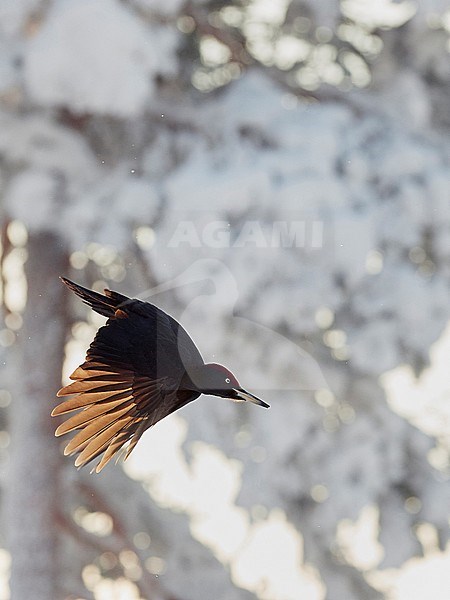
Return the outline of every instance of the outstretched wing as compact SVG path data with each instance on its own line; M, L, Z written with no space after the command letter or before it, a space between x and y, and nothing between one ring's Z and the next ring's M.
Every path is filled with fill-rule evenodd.
M106 325L100 328L87 353L86 361L69 376L73 382L59 390L58 396L74 396L60 403L52 412L53 417L78 411L59 426L56 431L56 436L78 431L65 448L65 455L79 454L74 465L81 467L104 453L95 470L99 472L122 447L128 443L126 458L134 448L144 431L163 418L196 398L198 394L177 390L184 371L184 365L178 352L172 350L177 348L177 338L169 316L152 305L106 290L106 297L67 280L63 281L96 311L109 317Z
M74 371L70 378L75 381L59 390L58 396L74 396L58 405L52 412L52 416L65 415L77 411L59 426L56 431L57 437L76 430L78 432L65 447L64 454L69 455L79 454L74 465L80 468L104 453L95 470L99 472L124 445L129 442L125 458L129 455L145 430L191 400L184 397L178 397L176 390L171 389L165 379L152 380L145 376L139 376L131 369L88 360Z
M140 356L134 348L135 360L141 359L141 367L147 369L153 369L159 373L153 373L153 377L165 375L167 371L172 375L176 371L186 369L204 364L203 358L195 344L184 328L175 319L153 304L136 299L132 299L109 289L105 289L105 295L90 290L61 276L62 281L89 306L96 312L108 318L107 326L112 322L119 323L124 319L125 325L122 329L125 338L132 336L135 341L140 338L141 346ZM114 347L124 341L118 339L119 330L110 331L112 339L110 345Z

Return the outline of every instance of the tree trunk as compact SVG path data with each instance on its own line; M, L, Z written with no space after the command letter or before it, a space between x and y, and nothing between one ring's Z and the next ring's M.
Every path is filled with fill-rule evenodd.
M67 256L64 245L56 235L47 232L30 235L28 247L28 260L25 266L28 288L27 300L23 325L16 344L16 383L11 410L11 424L12 438L9 495L9 547L12 556L11 593L12 600L49 600L57 597L57 579L55 510L58 497L58 471L60 456L50 412L54 404L55 394L60 385L66 330L66 314L65 303L67 296L57 277L67 269Z

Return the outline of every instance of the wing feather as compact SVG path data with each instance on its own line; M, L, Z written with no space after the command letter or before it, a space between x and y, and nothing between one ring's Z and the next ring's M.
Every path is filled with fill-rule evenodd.
M103 456L94 470L99 473L113 457L128 443L125 459L129 456L144 432L163 418L194 399L198 395L178 397L174 384L169 385L167 378L152 380L145 376L135 374L129 369L108 371L106 381L103 374L98 375L100 369L90 369L78 367L71 376L76 382L64 387L59 391L58 396L72 395L56 406L52 413L53 417L76 411L74 415L65 420L57 429L55 435L60 436L74 431L78 431L65 447L64 454L69 455L79 454L74 464L80 468L104 452Z
M76 382L62 388L57 396L76 394L55 407L52 416L63 415L75 411L79 411L61 423L54 434L58 436L78 430L80 430L65 447L64 454L69 455L80 453L76 460L76 466L82 466L99 456L104 451L109 450L97 466L96 470L98 473L127 442L132 442L128 456L145 429L157 422L153 415L160 405L166 405L165 401L167 381L163 380L154 381L144 376L137 377L128 369L108 373L109 381L102 380L103 375L90 377L90 373L99 372L83 369L87 376L84 380L80 378L83 374L78 367L72 375L77 377ZM134 437L139 429L138 438Z
M98 423L100 419L110 415L114 415L119 412L123 414L130 411L130 404L132 401L132 396L130 395L123 399L115 400L92 404L68 419L58 427L55 433L56 436L60 436L85 426L88 423L96 418Z
M103 429L99 434L92 438L76 459L75 462L75 466L79 467L83 466L100 455L108 446L110 442L118 433L124 429L133 421L132 417L125 416L120 419L111 423L108 427Z

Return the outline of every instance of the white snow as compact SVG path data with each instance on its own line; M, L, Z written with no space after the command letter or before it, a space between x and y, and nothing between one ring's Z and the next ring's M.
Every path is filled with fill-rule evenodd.
M123 117L132 117L141 113L150 99L153 89L152 76L156 68L155 52L157 47L150 30L123 5L115 0L64 0L54 4L42 26L31 40L25 55L25 82L31 98L41 105L66 106L76 113L95 112Z

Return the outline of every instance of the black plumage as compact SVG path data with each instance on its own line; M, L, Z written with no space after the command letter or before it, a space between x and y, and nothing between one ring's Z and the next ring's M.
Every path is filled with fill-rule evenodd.
M61 278L65 284L96 312L108 318L106 324L99 329L87 352L86 359L69 377L74 382L59 390L57 396L74 396L60 403L51 414L57 416L77 411L56 429L57 436L74 431L78 431L65 448L65 455L79 454L74 465L81 467L103 454L95 469L98 473L122 447L127 444L126 457L130 454L144 431L162 419L205 393L239 401L249 401L268 408L266 403L242 389L235 376L224 366L212 363L205 364L199 351L187 332L176 320L154 305L106 289L103 295L83 287L65 278Z

